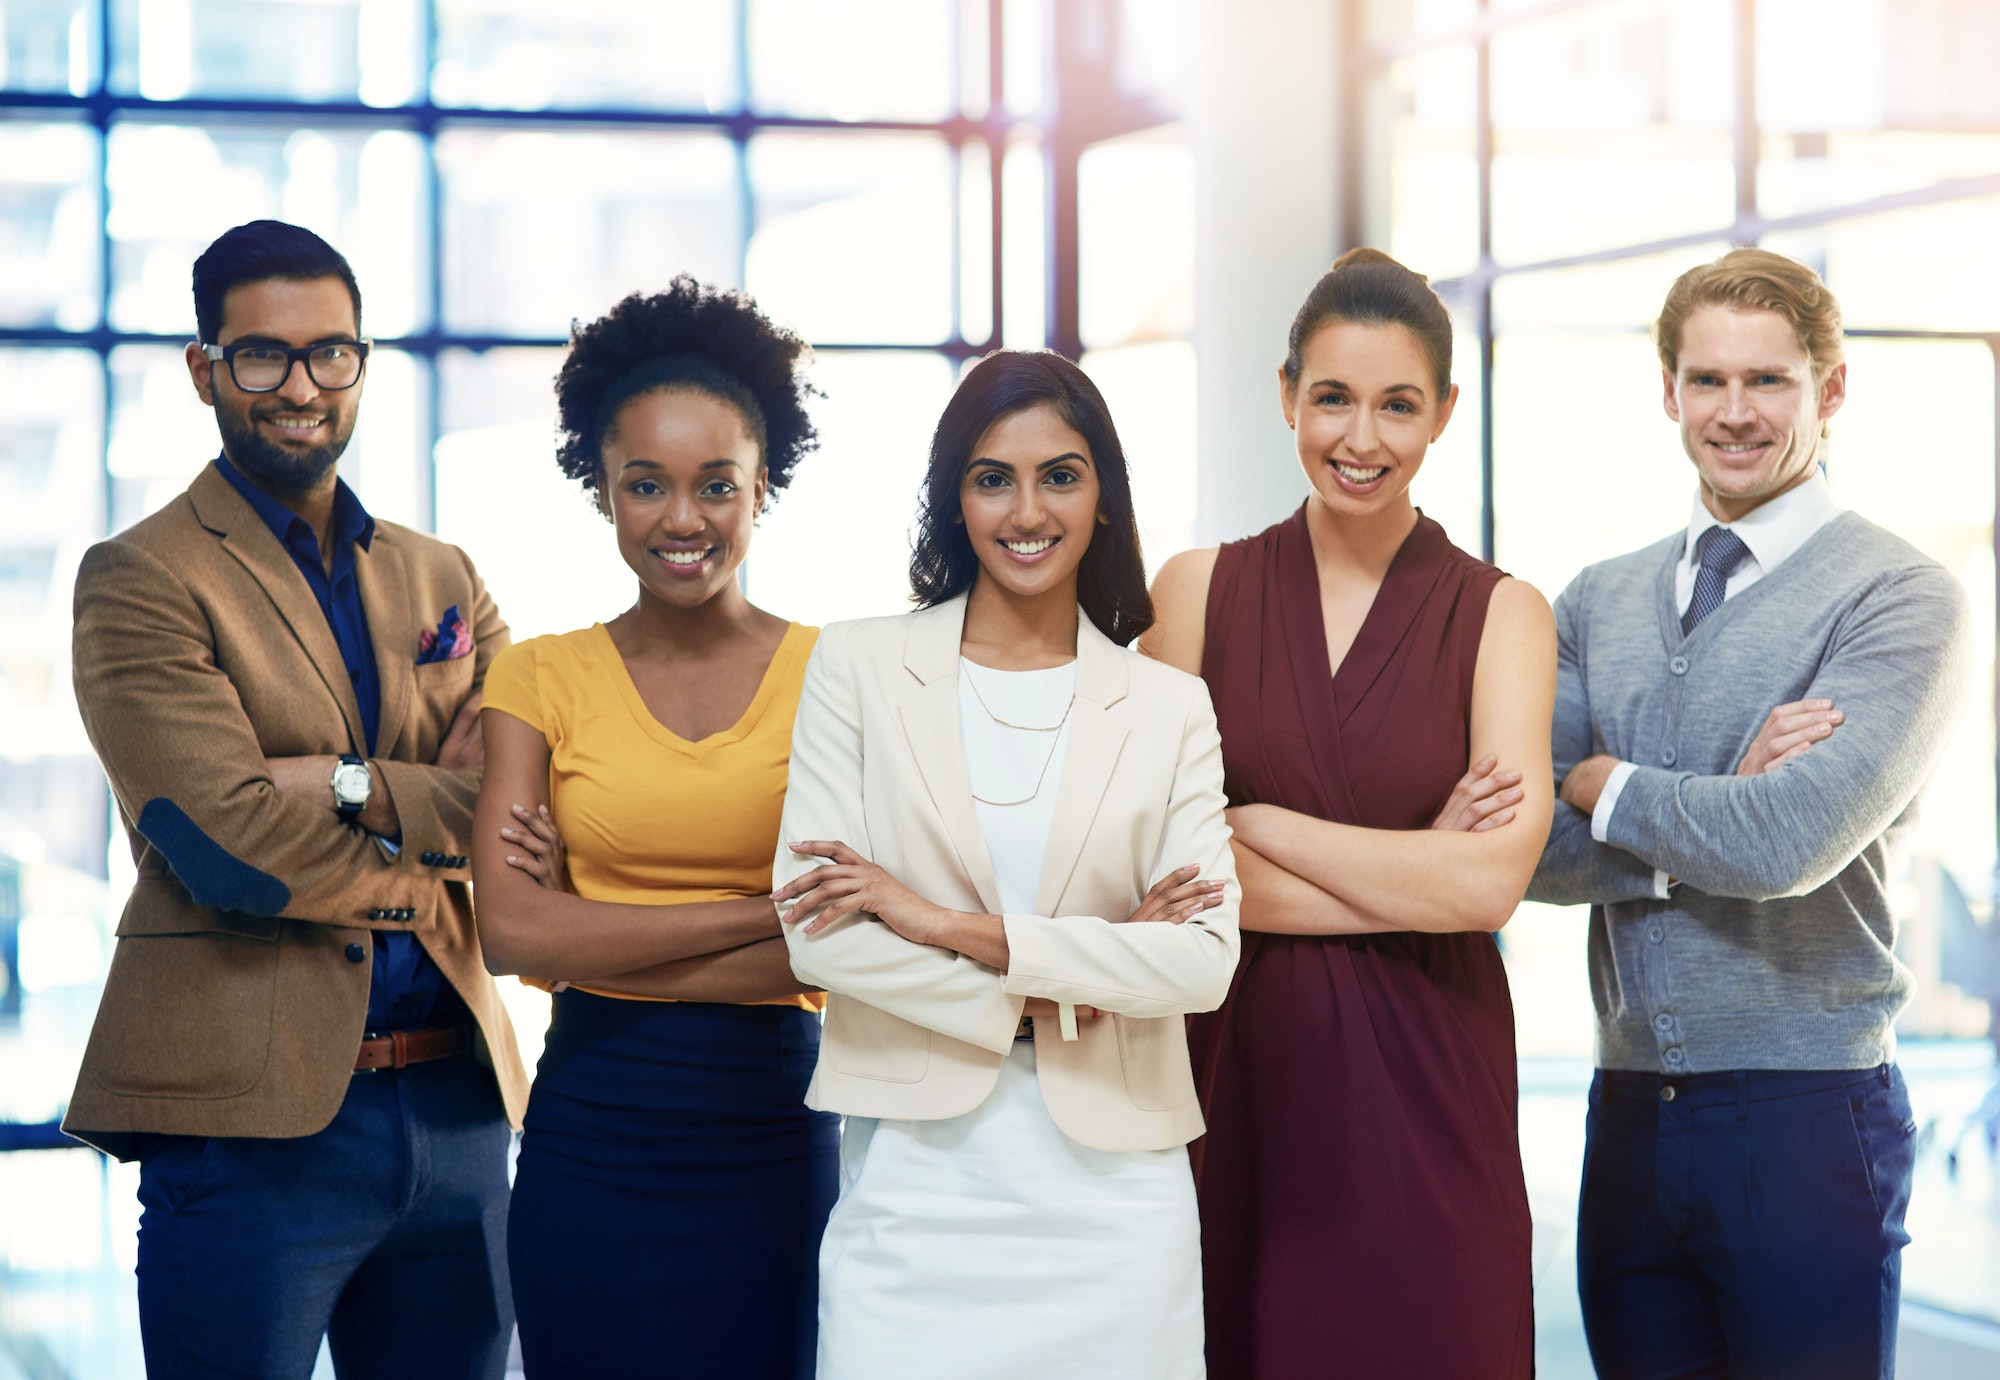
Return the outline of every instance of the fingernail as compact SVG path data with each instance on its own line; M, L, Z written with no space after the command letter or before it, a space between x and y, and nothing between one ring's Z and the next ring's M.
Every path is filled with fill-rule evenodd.
M516 863L518 860L515 855L508 855L506 861L511 864Z

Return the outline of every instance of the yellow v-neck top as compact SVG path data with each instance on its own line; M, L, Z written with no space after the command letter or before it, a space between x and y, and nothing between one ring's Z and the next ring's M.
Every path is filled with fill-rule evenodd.
M550 747L550 809L566 847L571 886L584 899L625 904L668 905L754 897L770 892L796 712L817 628L790 624L748 708L733 726L694 742L665 728L647 708L605 625L530 639L503 650L486 673L483 708L507 713L540 730ZM825 999L815 993L767 1001L819 1010Z

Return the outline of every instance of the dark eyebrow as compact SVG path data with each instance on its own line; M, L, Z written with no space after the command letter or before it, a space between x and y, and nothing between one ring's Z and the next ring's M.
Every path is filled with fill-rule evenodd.
M1407 383L1397 383L1389 386L1382 390L1385 394L1412 393L1421 398L1426 396L1425 390L1418 385ZM1312 387L1329 387L1352 393L1359 391L1338 380L1332 379L1323 379L1315 382Z
M285 340L272 335L260 333L248 333L232 340L231 345L267 345L292 348ZM314 338L305 348L312 348L324 345L338 343L359 344L359 337L352 334L341 333Z
M1038 472L1045 471L1065 462L1077 463L1087 466L1091 463L1088 457L1076 452L1068 452L1037 463L1035 468ZM1011 474L1014 472L1015 466L987 457L976 457L967 464L968 471L977 466L985 466Z
M733 459L724 457L703 462L698 468L703 471L709 471L725 469L742 469L740 463ZM659 462L644 458L633 458L622 463L621 471L637 468L660 471L666 467Z

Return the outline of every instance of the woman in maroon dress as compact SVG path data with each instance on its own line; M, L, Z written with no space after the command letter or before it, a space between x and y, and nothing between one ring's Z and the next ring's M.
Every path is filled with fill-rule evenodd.
M1209 1374L1215 1380L1321 1380L1341 1376L1458 1380L1529 1376L1532 1368L1531 1228L1518 1148L1512 1003L1494 934L1525 893L1552 816L1549 730L1556 672L1553 618L1538 592L1459 550L1411 504L1410 485L1452 412L1449 318L1424 280L1375 250L1348 253L1315 287L1292 325L1280 396L1312 491L1298 513L1255 537L1170 560L1155 582L1158 622L1143 647L1207 680L1219 717L1243 901L1243 953L1228 1003L1189 1025L1208 1134L1193 1147L1203 1231Z

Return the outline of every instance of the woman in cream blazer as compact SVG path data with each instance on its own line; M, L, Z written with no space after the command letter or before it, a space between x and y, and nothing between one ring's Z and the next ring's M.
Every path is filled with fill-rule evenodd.
M1181 1018L1220 1005L1235 969L1237 899L1215 718L1202 682L1123 647L1150 621L1122 452L1101 397L1081 372L1057 355L998 353L971 370L938 425L913 569L919 612L827 627L808 667L797 719L775 882L797 977L830 993L809 1107L846 1113L841 1194L821 1249L821 1377L986 1376L1194 1377L1202 1374L1198 1234L1185 1143L1202 1132Z

